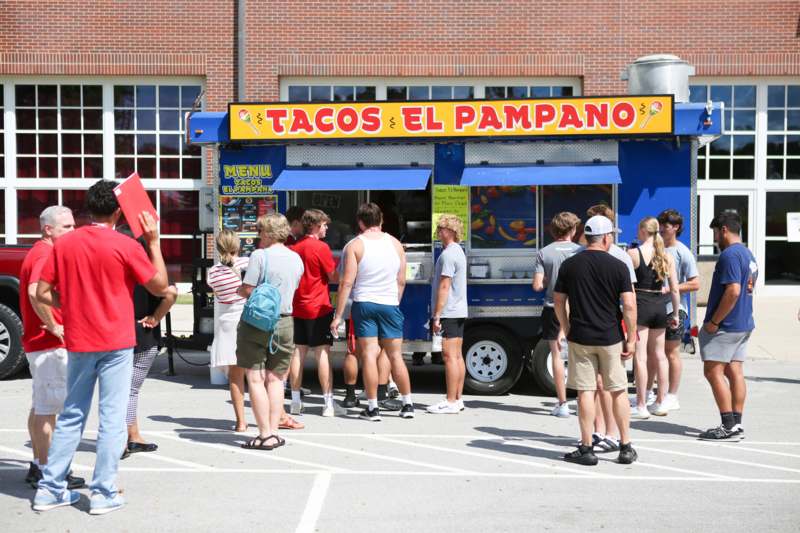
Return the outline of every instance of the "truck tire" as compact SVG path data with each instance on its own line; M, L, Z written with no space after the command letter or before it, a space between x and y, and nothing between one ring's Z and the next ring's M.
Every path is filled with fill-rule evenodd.
M22 346L22 322L16 313L10 308L4 305L0 304L0 379L4 379L13 375L20 371L27 363Z
M545 394L556 397L556 391L555 384L552 372L551 355L550 349L548 341L540 339L535 347L530 361L528 367L536 383L542 390ZM568 375L569 368L565 367L565 376Z
M506 331L498 327L488 326L480 326L466 331L463 346L463 352L466 367L465 388L469 393L497 395L505 394L516 384L523 370L523 354L518 342Z

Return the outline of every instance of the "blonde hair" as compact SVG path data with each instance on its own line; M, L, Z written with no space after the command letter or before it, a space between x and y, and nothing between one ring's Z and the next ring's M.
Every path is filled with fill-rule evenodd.
M454 238L455 242L459 242L463 239L464 229L463 223L458 216L451 214L442 214L437 221L437 228L450 229L454 234Z
M639 224L639 229L647 233L648 237L653 237L654 253L653 258L651 263L654 270L659 281L663 281L668 278L669 266L667 255L662 237L659 232L659 225L658 220L654 217L644 217Z
M280 243L284 243L288 238L291 233L291 229L287 219L283 214L273 214L263 215L257 219L257 228L260 233L264 233L273 240Z
M234 231L229 229L222 229L219 233L216 239L216 246L220 259L220 263L230 268L238 275L239 273L235 265L235 259L237 258L240 247L240 242L238 234Z

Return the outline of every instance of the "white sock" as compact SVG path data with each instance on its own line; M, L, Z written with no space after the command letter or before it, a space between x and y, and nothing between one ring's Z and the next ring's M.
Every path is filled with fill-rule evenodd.
M411 404L413 403L411 398L411 394L406 394L408 395L402 395L402 400L404 405Z
M331 406L333 403L333 394L331 393L325 393L327 394L323 394L324 404L327 408L327 406Z
M375 399L368 399L368 409L370 410L377 409L378 407L378 403L377 398Z
M296 390L292 390L291 393L292 402L295 403L301 402L301 392L300 390L294 391Z
M32 461L35 466L39 467L41 466L39 460L37 459L35 459Z

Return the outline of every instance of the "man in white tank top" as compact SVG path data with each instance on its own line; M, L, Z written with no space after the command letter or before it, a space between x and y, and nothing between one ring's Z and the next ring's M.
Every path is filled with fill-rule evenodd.
M347 245L343 256L344 272L340 280L336 312L331 325L331 331L335 337L345 309L345 305L352 292L353 303L351 309L352 320L357 340L358 351L362 359L362 372L368 404L359 416L365 420L380 421L377 394L379 379L377 361L382 348L386 352L392 367L392 374L402 395L403 405L399 415L403 418L413 418L414 414L408 370L402 357L403 325L403 315L399 307L405 285L406 260L404 251L399 241L381 230L382 212L375 203L367 203L360 206L357 212L357 221L362 233Z

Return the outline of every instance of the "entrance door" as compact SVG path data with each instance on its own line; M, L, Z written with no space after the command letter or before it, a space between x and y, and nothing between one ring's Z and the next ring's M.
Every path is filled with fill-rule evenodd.
M700 191L699 196L698 229L698 255L719 255L719 250L714 242L713 233L709 226L715 215L722 211L731 210L737 212L742 220L742 242L752 250L751 241L754 237L752 224L753 216L753 195L752 191L725 190L727 191Z

